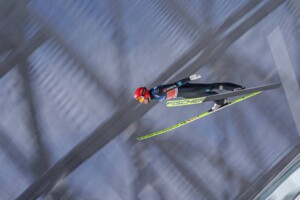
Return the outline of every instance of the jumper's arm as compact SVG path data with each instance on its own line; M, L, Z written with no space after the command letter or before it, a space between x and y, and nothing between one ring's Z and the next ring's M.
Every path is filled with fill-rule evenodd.
M201 75L195 74L191 75L190 77L186 78L183 79L175 82L175 83L167 85L166 90L167 91L169 91L175 88L177 88L191 81L196 80L201 78Z

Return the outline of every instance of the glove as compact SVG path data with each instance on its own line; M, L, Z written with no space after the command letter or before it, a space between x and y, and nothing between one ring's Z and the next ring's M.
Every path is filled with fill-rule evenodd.
M191 81L196 80L201 78L201 75L197 74L194 74L189 77Z

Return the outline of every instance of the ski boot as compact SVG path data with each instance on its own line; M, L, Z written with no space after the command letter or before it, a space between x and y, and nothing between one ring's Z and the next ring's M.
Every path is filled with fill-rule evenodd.
M229 100L227 98L225 99L224 100L222 104L219 104L215 103L213 107L207 112L210 112L215 111L229 104Z
M247 88L245 86L241 86L241 87L236 88L232 91L239 91Z

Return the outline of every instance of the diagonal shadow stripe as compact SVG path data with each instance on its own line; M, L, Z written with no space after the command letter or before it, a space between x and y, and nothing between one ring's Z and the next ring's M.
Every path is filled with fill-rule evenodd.
M47 36L44 32L40 31L37 34L27 42L20 46L12 53L8 56L4 62L0 63L0 78L4 76L6 74L14 67L21 62L25 61L35 50L47 40Z

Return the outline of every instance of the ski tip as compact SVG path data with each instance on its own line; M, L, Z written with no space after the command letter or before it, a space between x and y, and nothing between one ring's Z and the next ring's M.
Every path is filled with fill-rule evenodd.
M149 137L141 136L139 137L138 137L135 139L139 141L147 139Z

